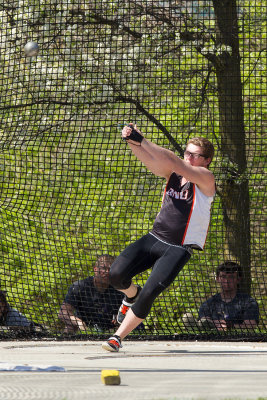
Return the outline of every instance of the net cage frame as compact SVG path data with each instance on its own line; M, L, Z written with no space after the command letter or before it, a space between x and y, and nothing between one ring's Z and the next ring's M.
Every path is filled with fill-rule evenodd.
M147 138L182 157L188 139L197 136L207 137L215 145L215 157L210 167L216 178L217 192L212 208L211 222L204 252L196 252L172 284L156 300L142 330L134 330L129 338L189 340L266 340L267 311L266 278L266 149L266 5L264 1L189 1L128 0L124 1L44 0L0 1L1 38L0 119L0 258L0 288L6 295L9 311L18 312L31 324L24 326L5 325L4 315L0 316L0 339L43 337L79 339L107 337L113 328L103 329L93 322L82 332L66 333L58 314L70 285L93 274L96 261L101 254L116 256L129 244L149 231L160 208L165 182L148 171L130 152L120 135L121 127L130 122L135 122ZM203 302L219 291L215 268L227 259L237 262L242 266L243 277L239 288L257 301L259 308L259 324L253 328L219 330L198 324L198 309ZM134 278L134 282L144 286L149 270ZM39 46L31 55L25 45L34 42Z

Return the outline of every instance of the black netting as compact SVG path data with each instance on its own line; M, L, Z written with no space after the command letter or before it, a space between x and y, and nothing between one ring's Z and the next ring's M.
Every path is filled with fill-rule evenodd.
M156 301L143 329L134 333L146 338L157 337L232 339L243 338L264 340L266 332L266 190L265 186L266 90L266 4L264 0L163 1L57 0L0 0L1 35L0 128L0 183L1 187L0 244L0 287L5 292L10 307L16 309L34 324L27 328L9 327L0 316L0 333L4 337L31 333L55 337L64 336L58 313L69 287L73 282L93 274L93 266L100 254L117 255L131 242L149 231L160 208L164 181L150 173L132 154L120 137L121 126L128 122L136 122L146 137L182 156L185 144L191 136L205 136L215 144L216 155L211 168L216 177L218 193L213 204L212 219L204 252L196 252L175 281ZM197 318L200 304L219 290L215 280L216 266L226 260L237 261L243 268L242 289L258 301L261 320L256 328L219 331L186 320L185 313ZM98 327L89 324L83 335L79 330L74 337L107 335L106 329L100 333ZM32 56L23 47L30 42L37 42L40 51ZM150 271L135 278L136 283L143 285Z

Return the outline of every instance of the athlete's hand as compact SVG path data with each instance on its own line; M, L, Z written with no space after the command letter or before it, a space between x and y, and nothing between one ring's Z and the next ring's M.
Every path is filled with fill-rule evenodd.
M122 129L122 138L128 142L135 145L139 145L140 146L143 139L143 136L137 127L138 126L131 123L127 125Z
M134 128L134 126L131 122L131 124L129 124L123 127L122 132L122 138L126 140L127 140L130 135L132 131L132 128Z

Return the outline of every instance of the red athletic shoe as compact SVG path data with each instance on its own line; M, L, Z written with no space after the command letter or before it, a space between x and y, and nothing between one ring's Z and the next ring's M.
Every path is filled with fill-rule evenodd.
M102 343L102 348L108 351L113 352L118 352L121 347L122 349L121 341L120 337L116 335L115 335L111 337L106 341L107 342Z

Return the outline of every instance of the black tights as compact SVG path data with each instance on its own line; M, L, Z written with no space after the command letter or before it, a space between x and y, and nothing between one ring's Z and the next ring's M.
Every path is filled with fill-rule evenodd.
M159 240L151 234L147 234L140 239L128 246L118 257L111 266L110 275L110 282L113 287L119 290L129 288L133 277L153 266L152 271L143 288L137 300L132 307L134 314L138 317L144 319L148 315L154 301L159 294L172 283L178 274L191 257L190 251L181 246L176 246L168 244Z

